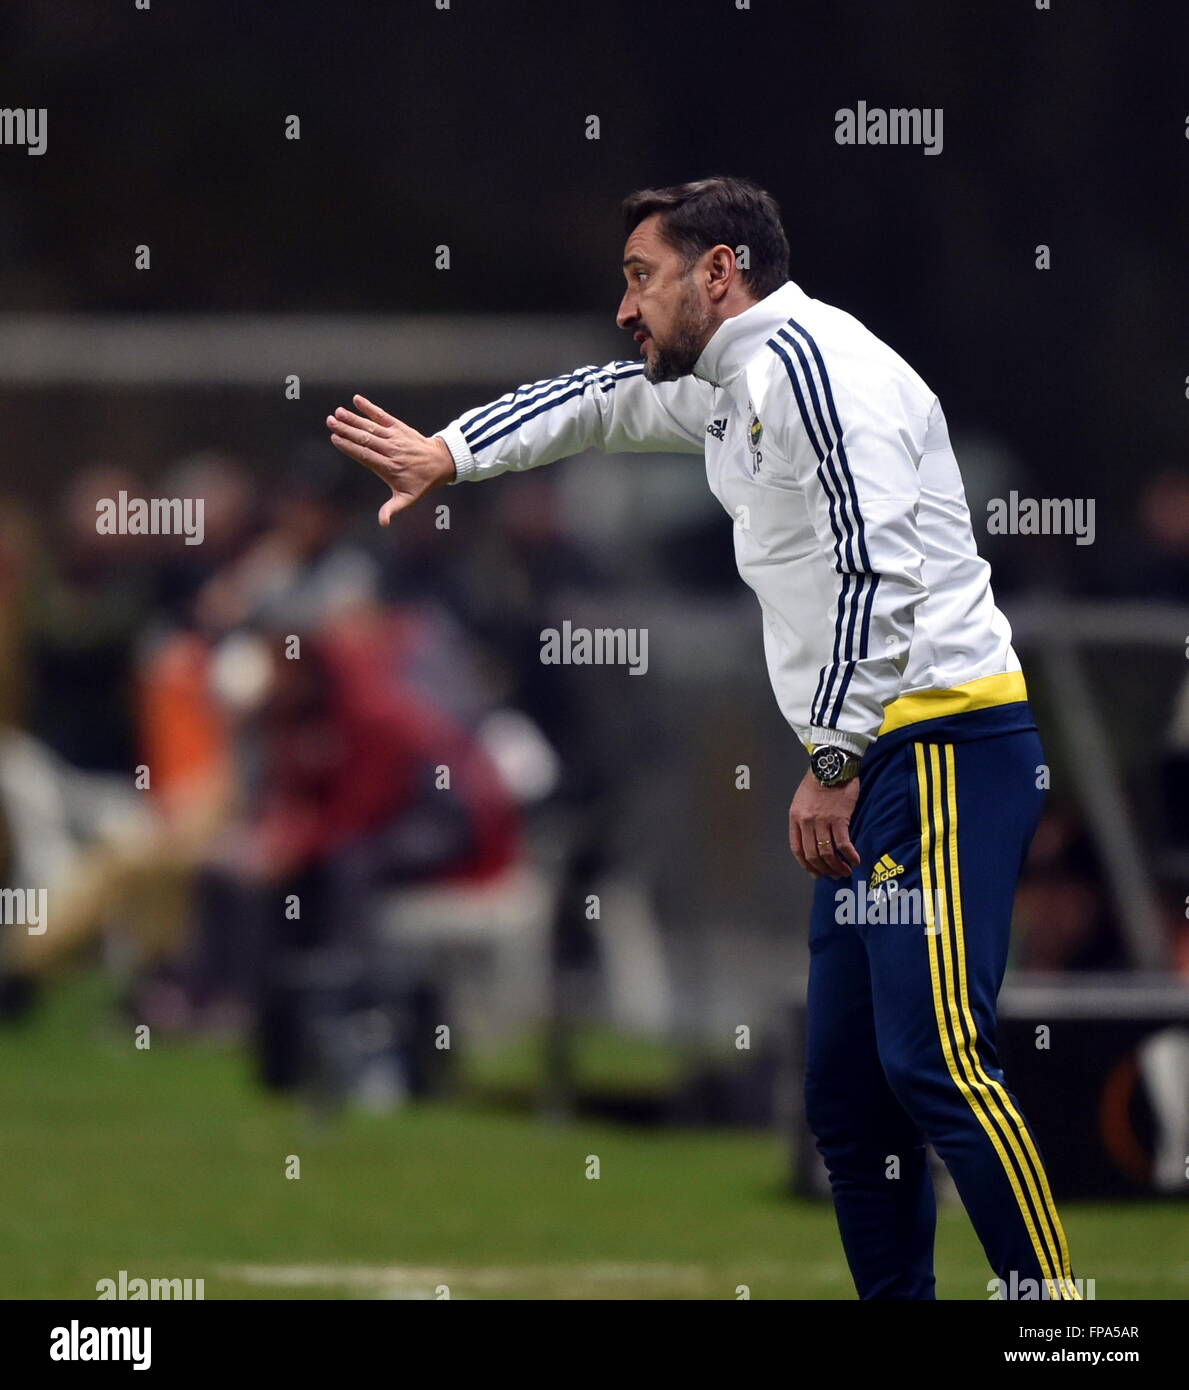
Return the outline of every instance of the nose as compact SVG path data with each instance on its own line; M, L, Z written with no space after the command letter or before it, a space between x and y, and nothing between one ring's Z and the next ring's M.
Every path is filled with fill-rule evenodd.
M638 316L630 289L627 289L621 301L616 316L617 326L622 329L627 329Z

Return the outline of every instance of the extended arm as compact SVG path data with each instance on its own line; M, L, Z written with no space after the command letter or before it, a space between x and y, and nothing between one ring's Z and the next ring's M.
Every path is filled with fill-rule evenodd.
M600 366L584 366L566 375L522 386L489 404L466 412L440 431L454 459L459 480L483 479L509 470L521 471L589 450L605 452L665 452L702 453L712 387L693 376L655 386L645 379L643 362L619 361Z
M587 366L560 377L524 385L490 403L465 412L432 437L424 436L361 396L354 397L356 412L341 407L326 420L334 446L374 471L393 491L379 513L381 525L434 488L458 481L483 479L509 471L521 471L589 450L608 452L703 452L703 433L714 389L694 376L654 386L645 379L643 363L618 361L601 367Z

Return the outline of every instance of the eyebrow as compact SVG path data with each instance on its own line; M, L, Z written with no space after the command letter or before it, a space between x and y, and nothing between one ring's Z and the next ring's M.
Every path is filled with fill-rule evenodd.
M646 258L638 253L634 253L624 258L622 265L625 269L631 265L636 264L646 265L650 263Z

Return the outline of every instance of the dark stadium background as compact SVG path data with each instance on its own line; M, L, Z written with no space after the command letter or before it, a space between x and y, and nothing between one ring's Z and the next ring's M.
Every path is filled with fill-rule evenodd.
M606 312L609 322L618 298L619 197L631 188L728 170L750 174L772 190L787 215L795 278L866 317L936 384L955 420L1000 431L1053 495L1067 495L1087 479L1124 512L1146 467L1176 458L1183 435L1183 395L1162 386L1181 377L1182 326L1168 308L1185 299L1184 13L1173 5L1088 4L1039 13L1029 4L756 6L601 3L581 13L554 3L430 4L250 7L209 2L184 6L8 6L2 19L5 87L14 100L53 109L53 157L4 163L4 304L12 310L106 311ZM870 105L945 107L945 153L835 146L833 110L862 98ZM149 236L163 249L155 272L137 275L124 249ZM434 274L426 248L445 241L458 252L450 274ZM292 110L303 116L302 141L277 144L281 120ZM8 430L31 453L46 435L18 419ZM1030 249L1043 240L1054 247L1054 270L1037 274ZM602 116L600 141L580 139L588 111Z
M379 1011L403 1036L404 1101L358 1086L359 1039L334 1036L290 1086L261 1063L254 1012L207 1018L193 1008L193 920L205 914L202 978L240 978L240 906L197 900L189 840L146 905L99 901L78 950L26 964L6 929L0 1076L12 1089L11 1172L0 1220L14 1254L0 1283L6 1296L82 1297L118 1270L207 1278L208 1297L396 1296L637 1297L852 1296L815 1159L798 1130L797 1043L807 892L785 847L784 813L803 764L765 685L757 612L732 570L729 525L708 497L697 460L582 460L442 496L455 513L447 536L420 522L376 529L382 487L322 445L324 415L359 389L424 432L519 383L634 352L612 321L622 290L620 200L629 190L726 172L754 177L782 205L798 284L859 317L910 361L942 398L999 598L1016 628L1054 771L1052 815L1025 883L1003 1042L1069 1208L1066 1227L1101 1296L1184 1298L1184 1183L1157 1182L1155 1149L1185 1117L1189 735L1182 715L1189 608L1189 471L1186 458L1189 163L1186 11L1179 4L883 3L546 3L536 0L260 5L42 2L0 12L0 106L49 109L47 154L0 147L1 718L80 770L127 780L144 753L136 680L211 558L151 553L67 575L70 488L90 473L152 488L194 457L232 459L262 528L297 477L321 505L321 457L342 543L373 558L384 611L436 603L456 626L479 704L526 713L562 761L562 792L523 809L524 862L558 892L536 947L542 1015L520 1017L468 953L426 940L399 948ZM201 381L167 380L141 348L122 363L69 354L69 339L162 324L193 352L197 315L284 338L300 323L351 337L365 320L410 333L395 361L307 373L299 400L212 355ZM532 636L541 625L584 616L652 631L655 675L541 670ZM1011 488L1035 497L1096 499L1096 541L985 535L985 499ZM833 112L857 103L944 109L944 150L839 147ZM939 1260L952 1297L985 1298L982 1256L956 1206L943 1212ZM458 365L430 382L415 376L421 318L435 344L458 342ZM603 1217L589 1215L582 1156L614 1154ZM309 1143L319 1154L297 1214L279 1157ZM619 943L585 927L580 904L599 884L619 921ZM454 1006L462 1047L450 1065L425 1044L426 1029ZM1110 859L1113 815L1141 854L1138 885ZM163 1041L142 1058L126 1040L149 1009ZM1036 1022L1052 1022L1065 1044L1038 1060L1028 1042ZM1151 1066L1175 1099L1156 1120ZM737 763L754 769L750 795L732 788ZM63 592L89 617L61 626ZM137 244L152 246L152 271L132 267ZM734 1048L739 1023L756 1035L750 1054Z

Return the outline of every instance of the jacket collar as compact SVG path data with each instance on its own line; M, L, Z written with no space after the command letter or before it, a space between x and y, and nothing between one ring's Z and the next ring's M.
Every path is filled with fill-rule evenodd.
M775 330L794 314L806 298L805 293L790 279L778 289L740 313L723 321L714 332L693 368L693 375L716 386L726 386L743 368L749 359Z

